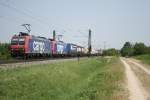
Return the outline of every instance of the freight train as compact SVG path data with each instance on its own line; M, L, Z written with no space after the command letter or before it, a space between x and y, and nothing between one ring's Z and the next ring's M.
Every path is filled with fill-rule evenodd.
M56 57L72 56L76 56L81 55L79 56L87 55L87 49L81 46L71 43L66 43L62 41L55 41L54 39L50 39L43 37L36 36L30 35L26 33L21 32L17 35L14 35L11 39L11 44L10 49L11 47L11 53L12 57L18 57L18 56L27 58L32 57L41 57L39 56Z

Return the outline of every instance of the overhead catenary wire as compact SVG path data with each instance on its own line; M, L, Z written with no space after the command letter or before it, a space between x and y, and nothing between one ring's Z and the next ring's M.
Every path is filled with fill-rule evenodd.
M53 23L50 24L46 21L40 18L36 17L30 14L34 13L31 11L31 10L23 8L23 10L21 10L15 7L18 5L16 5L11 1L9 1L11 4L12 5L0 2L1 4L0 5L4 6L11 9L11 8L15 11L26 16L31 18L33 20L39 22L43 24L47 27L49 28L50 26L53 30L56 29L54 30L59 30L59 32L63 33L62 32L61 30L60 32L60 29L61 28L59 28L54 25L51 24ZM58 26L61 26L59 27L64 28L64 26L59 24ZM73 31L69 28L67 28L67 31L70 31L68 30ZM7 1L6 0L6 2L7 2ZM66 28L66 27L65 26L65 28Z
M12 23L13 22L14 24L18 23L16 24L20 25L20 23L24 22L22 23L26 22L26 20L19 17L13 17L0 15L0 20L6 21L10 23L11 22Z
M41 20L41 18L34 17L34 16L30 14L34 12L30 11L32 10L26 9L21 10L15 7L17 6L11 1L8 1L12 4L8 4L1 2L0 1L0 5L8 8L15 11L16 12L20 14L22 14L30 18L35 21L39 22L47 26L48 28L50 25L50 24L43 20ZM61 33L66 33L69 31L73 32L72 31L72 29L68 28L65 27L65 29L67 29L67 32L66 30L64 31L63 27L64 29L64 26L59 24L58 26L62 27L62 30L61 30L57 27L51 25L55 30Z
M32 11L25 9L24 10L24 11L19 9L15 7L17 5L12 5L13 3L12 1L10 6L10 4L5 4L7 3L0 2L0 6L6 7L10 9L11 10L12 10L22 15L24 15L31 19L33 21L40 23L40 26L42 23L42 27L49 30L53 31L54 30L58 31L60 33L66 33L66 30L65 32L61 30L59 30L61 29L55 26L51 25L45 21L44 21L39 18L35 17L31 15ZM64 26L60 25L58 26L62 27ZM67 28L67 32L69 30L71 30ZM20 24L22 24L21 22ZM44 25L46 26L43 26Z
M34 18L37 18L35 19L43 23L44 24L49 25L49 23L46 23L48 22L44 20L36 16L36 17L32 15L30 15L34 12L28 9L24 8L20 11L22 11L27 14ZM11 6L18 6L13 3L15 2L9 1L11 4ZM10 5L10 4L9 3L9 5ZM22 7L21 6L21 8L22 8Z
M56 30L56 32L60 33L58 34L63 34L64 35L69 34L66 36L70 35L69 36L70 38L71 36L70 36L71 34L76 32L72 32L73 30L69 28L67 28L65 27L67 30L68 31L64 30L64 26L59 24L58 26L60 26L59 28L57 26L57 28L51 25L51 27L50 26L50 24L43 20L32 15L32 11L28 10L29 9L25 9L21 10L23 9L19 9L16 7L17 6L13 4L11 0L11 4L5 3L7 2L3 3L5 2L0 2L0 6L2 6L10 9L11 10L16 12L22 15L24 15L31 19L33 21L40 23L41 26L41 23L44 28L48 27L46 28L50 30L50 29L52 26L53 29L50 31L55 30ZM88 36L83 35L79 37L85 38L84 37L86 38ZM81 32L81 30L77 32L82 33L84 32ZM3 19L8 19L4 17L3 17ZM61 30L60 31L60 27L63 29ZM19 23L19 21L15 21L18 23ZM22 23L21 23L19 24L24 24ZM15 22L14 20L12 21ZM44 24L45 26L43 26ZM73 37L74 37L73 35L72 38Z
M43 24L47 27L49 27L49 24L41 20L36 17L35 17L30 14L26 12L28 11L23 11L17 8L12 5L9 4L9 5L5 3L1 2L0 1L0 6L6 7L9 8L9 9L14 11L22 15L24 15L31 19L33 21L38 22ZM44 27L44 26L43 25L43 27Z
M5 16L1 16L0 14L0 20L2 20L10 22L10 21L14 23L19 23L19 21L15 19L11 19Z

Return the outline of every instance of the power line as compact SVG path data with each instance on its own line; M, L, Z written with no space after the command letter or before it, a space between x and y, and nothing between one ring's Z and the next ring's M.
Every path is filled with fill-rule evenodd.
M19 23L19 21L15 19L9 19L8 17L2 16L0 14L0 19L6 21L10 22L10 21L15 23Z
M49 27L49 23L46 22L41 20L41 19L38 18L31 15L32 12L31 11L26 9L27 10L23 9L25 10L23 11L15 7L13 3L13 6L11 2L11 5L9 4L4 3L0 2L0 5L4 7L6 7L18 13L26 16L30 18L35 21L42 23L47 26L48 25ZM63 30L63 32L62 31L59 33L63 33L63 34L66 33L68 33L68 32L66 32L66 29L65 31ZM81 35L83 36L79 36L83 38L83 37L87 37L89 36L85 36ZM70 29L72 33L72 31L71 29L67 28L68 31L70 31ZM63 27L65 26L62 25L57 25ZM56 31L58 31L58 28L55 28ZM69 32L69 36L70 34L70 32ZM52 27L54 27L53 25Z
M26 11L21 11L23 10L17 9L14 5L13 6L11 1L11 4L12 5L4 3L0 2L0 6L6 7L22 15L24 15L35 21L43 24L47 27L48 27L49 30L49 25L50 27L49 23L48 23L45 21L43 21L40 19L31 15L32 12L31 11L26 9ZM51 28L54 28L52 30L56 29L54 30L58 31L59 30L57 26L57 29L55 26L55 29L53 25L51 25ZM63 27L62 25L58 25L58 26ZM70 30L68 27L67 30ZM62 32L63 31L59 32L62 33ZM45 28L44 25L43 27ZM28 12L28 13L27 14L27 12ZM29 13L30 13L30 14L29 15ZM64 34L64 31L63 32ZM66 31L65 32L66 34Z
M44 20L40 19L42 18L31 16L33 17L40 21L41 21L45 24L49 24L48 25L50 24L48 23ZM30 14L33 13L31 10L24 8L23 10L30 13ZM12 1L11 4L13 3L14 6L18 6L16 5L15 5ZM22 8L22 7L21 6L21 8Z
M15 7L11 5L10 5L0 2L0 5L4 7L6 7L20 14L22 14L30 18L35 21L42 23L47 26L48 23L46 23L35 17L34 17L28 13L24 11L20 10Z
M106 50L106 41L102 42L104 43L104 50Z

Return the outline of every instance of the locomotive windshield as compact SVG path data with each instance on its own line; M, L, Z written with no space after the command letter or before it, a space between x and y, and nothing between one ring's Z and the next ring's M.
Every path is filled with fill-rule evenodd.
M20 44L18 45L24 45L25 43L25 42L24 38L20 38L18 43Z
M18 43L18 38L13 38L11 41L11 45L17 45Z
M21 45L24 45L25 43L25 42L24 38L13 38L11 41L11 45L19 45L17 44Z

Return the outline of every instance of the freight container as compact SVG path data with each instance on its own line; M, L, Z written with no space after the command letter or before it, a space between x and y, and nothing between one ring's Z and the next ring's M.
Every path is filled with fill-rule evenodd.
M57 41L56 46L57 49L56 52L58 55L62 55L64 50L64 42L60 41Z
M83 53L86 54L88 53L88 49L87 48L83 48Z
M63 54L68 55L69 53L69 48L68 43L64 43L64 47Z
M56 41L51 41L51 52L53 56L55 56L57 52L57 48Z
M66 52L70 55L72 55L77 54L77 45L71 43L67 43L66 50Z
M50 54L51 52L50 44L51 46L50 40L47 39L42 37L38 37L32 36L31 40L30 38L29 40L29 44L28 53L37 54L35 53L42 54Z
M77 47L77 52L79 53L83 53L84 49L83 51L84 47L78 46Z

